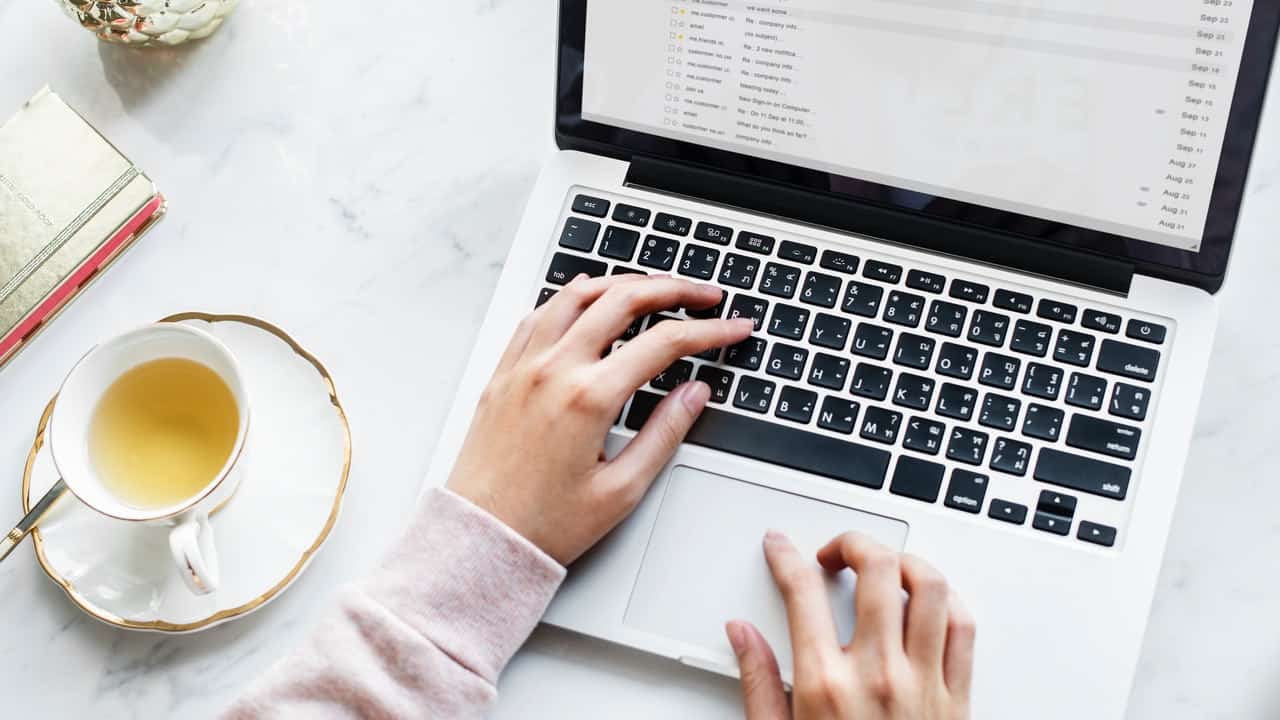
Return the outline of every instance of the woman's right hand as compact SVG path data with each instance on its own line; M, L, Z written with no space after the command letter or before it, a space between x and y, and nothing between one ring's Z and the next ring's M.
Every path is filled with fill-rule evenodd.
M784 692L775 655L760 631L745 621L731 621L725 628L739 662L747 720L967 720L975 635L975 622L949 589L945 578L929 564L915 556L893 552L863 535L850 532L833 540L816 553L818 562L831 573L848 567L858 575L854 596L855 628L851 643L841 648L821 575L783 535L771 531L764 540L765 557L786 604L795 668L791 701ZM902 589L910 596L904 604Z

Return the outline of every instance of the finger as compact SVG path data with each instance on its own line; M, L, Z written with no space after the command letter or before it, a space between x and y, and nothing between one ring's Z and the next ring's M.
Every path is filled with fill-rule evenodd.
M903 585L909 596L906 613L905 648L908 658L926 673L926 677L936 676L941 677L943 656L948 630L950 592L945 577L928 563L917 556L906 554L901 557L901 574Z
M607 482L632 485L637 500L671 457L705 406L710 395L710 389L704 382L697 381L682 384L659 403L641 430L601 473Z
M785 720L791 717L786 695L782 683L776 656L766 640L752 624L742 621L730 621L726 626L726 633L737 658L739 666L746 720Z
M538 351L548 348L558 342L586 309L610 288L616 285L635 282L645 277L632 274L625 274L592 278L585 275L578 275L536 311L536 326L527 345L527 350Z
M771 573L784 599L792 646L796 677L819 676L819 672L828 664L841 662L836 627L821 575L783 534L771 530L764 537L764 551Z
M709 349L723 347L737 343L749 336L753 328L753 321L749 319L729 320L695 320L663 322L628 342L598 365L599 384L618 400L624 399L680 358L694 355Z
M880 656L903 652L903 619L902 582L899 555L868 537L857 532L848 532L834 539L818 551L818 561L827 569L833 572L848 566L857 576L854 595L855 613L855 627L851 647L856 650L869 650Z
M944 681L953 697L966 702L970 696L974 662L974 652L976 633L976 626L973 616L953 592L949 601L949 609L946 644L943 665Z
M597 357L602 349L620 337L635 320L656 312L685 307L700 309L711 307L720 301L723 291L717 287L664 276L647 277L637 276L644 278L639 281L613 286L585 310L577 322L565 333L564 341L567 346L578 348Z

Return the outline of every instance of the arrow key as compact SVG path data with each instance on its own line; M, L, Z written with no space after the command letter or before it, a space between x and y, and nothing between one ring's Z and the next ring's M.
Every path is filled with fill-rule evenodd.
M1086 521L1082 521L1077 534L1077 538L1083 541L1107 547L1112 547L1115 542L1117 532L1115 528Z

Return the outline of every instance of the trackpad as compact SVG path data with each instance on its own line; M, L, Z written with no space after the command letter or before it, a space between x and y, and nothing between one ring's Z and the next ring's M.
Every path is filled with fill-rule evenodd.
M625 625L699 647L705 658L722 658L731 663L733 656L722 626L730 619L747 619L757 626L773 646L785 676L790 676L792 660L784 606L763 557L762 539L768 528L785 532L807 560L834 536L849 530L859 531L898 551L904 547L909 525L897 520L682 466L672 471L624 619ZM852 573L846 570L826 581L841 639L845 643L852 633Z

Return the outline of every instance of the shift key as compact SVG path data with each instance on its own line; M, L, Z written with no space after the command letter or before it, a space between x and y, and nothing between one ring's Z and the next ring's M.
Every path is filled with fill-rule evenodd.
M1115 500L1125 500L1132 472L1126 467L1044 447L1040 452L1034 474L1035 480Z

